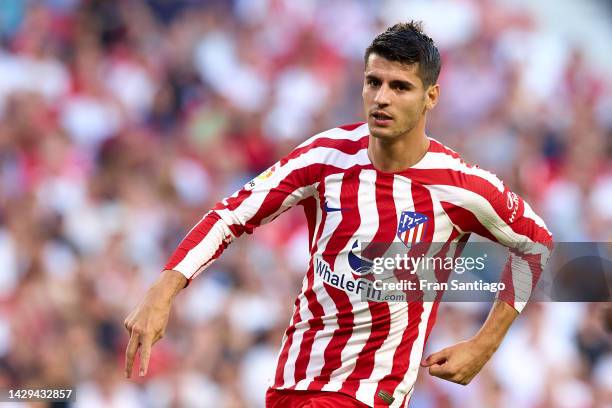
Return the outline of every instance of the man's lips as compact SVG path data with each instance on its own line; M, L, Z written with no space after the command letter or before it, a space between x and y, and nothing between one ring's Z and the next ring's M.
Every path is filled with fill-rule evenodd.
M393 117L384 111L377 110L371 112L370 115L374 120L374 124L377 126L385 126L389 124L393 119Z
M380 120L391 120L392 118L392 116L386 112L385 111L377 110L371 112L371 116L375 119Z

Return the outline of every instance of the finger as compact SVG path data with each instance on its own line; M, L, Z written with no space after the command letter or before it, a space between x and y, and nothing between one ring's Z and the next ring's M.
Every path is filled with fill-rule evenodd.
M153 340L152 336L147 336L142 338L140 351L140 366L139 375L142 376L146 375L148 368L149 361Z
M126 349L126 353L125 374L126 378L130 378L131 376L133 365L135 355L138 348L139 342L139 336L137 332L132 332L131 336Z
M434 364L429 367L429 374L433 376L445 379L448 379L453 376L454 373L450 370L447 364Z
M124 321L124 325L128 331L130 334L134 325L134 316L137 310L138 309L133 309L125 319Z
M427 357L422 363L421 361L421 366L426 367L430 366L434 364L441 364L445 362L450 354L447 349L444 349L440 351L432 354Z
M129 315L124 321L124 326L131 335L131 331L130 316Z

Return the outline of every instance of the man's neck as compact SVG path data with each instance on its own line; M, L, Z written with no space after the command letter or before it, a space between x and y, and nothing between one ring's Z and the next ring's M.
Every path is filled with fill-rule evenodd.
M397 172L408 169L420 161L428 151L430 142L423 130L422 131L400 137L392 141L388 141L377 138L370 135L368 149L368 157L376 169L386 172Z

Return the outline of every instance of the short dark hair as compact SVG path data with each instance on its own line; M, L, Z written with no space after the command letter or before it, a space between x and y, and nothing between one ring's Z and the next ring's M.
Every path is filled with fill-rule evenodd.
M407 23L399 23L390 27L384 32L378 35L366 49L364 58L366 66L370 55L374 53L388 60L402 63L407 65L418 63L418 74L422 81L425 87L432 85L436 83L440 72L441 64L440 54L432 39L423 32L421 21L411 21Z

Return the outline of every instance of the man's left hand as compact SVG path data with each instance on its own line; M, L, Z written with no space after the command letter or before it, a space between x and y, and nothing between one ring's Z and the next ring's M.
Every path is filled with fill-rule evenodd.
M483 345L474 340L469 340L457 344L430 355L421 364L422 367L429 367L429 374L449 381L463 385L467 385L480 371L485 364L490 358L494 351L489 347Z

